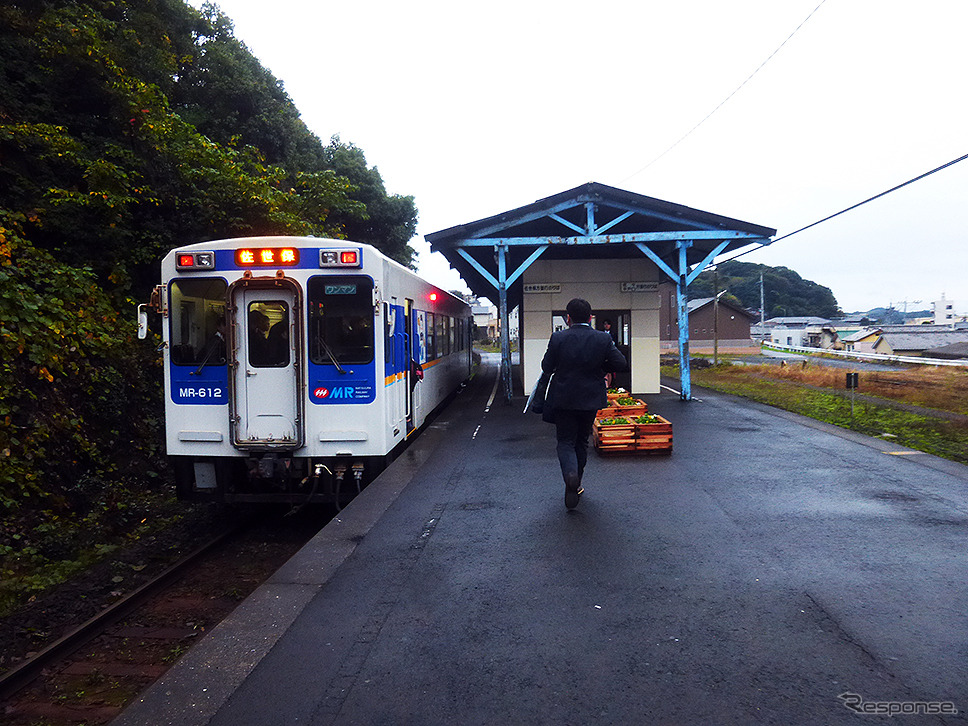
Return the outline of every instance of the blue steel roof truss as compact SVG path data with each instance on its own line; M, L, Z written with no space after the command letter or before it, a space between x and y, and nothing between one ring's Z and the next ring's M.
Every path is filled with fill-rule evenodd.
M656 264L663 273L676 283L680 338L679 342L683 400L690 399L687 286L718 256L731 247L736 248L752 244L767 245L776 231L595 184L591 184L485 220L427 235L432 250L441 252L460 270L475 293L486 297L497 291L502 333L502 374L507 401L511 400L510 347L508 333L509 292L527 269L548 250L557 250L567 256L598 246L618 253L626 259L635 248ZM487 288L475 287L474 274L478 275ZM555 226L574 234L554 235ZM493 268L486 253L493 249ZM533 248L524 260L521 254ZM514 297L520 300L520 285Z

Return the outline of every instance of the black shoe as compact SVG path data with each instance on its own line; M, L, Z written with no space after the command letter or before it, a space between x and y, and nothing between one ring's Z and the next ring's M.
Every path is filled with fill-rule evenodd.
M577 474L570 474L565 477L565 502L566 508L570 510L576 508L579 502L580 496L583 491L580 485L579 479Z

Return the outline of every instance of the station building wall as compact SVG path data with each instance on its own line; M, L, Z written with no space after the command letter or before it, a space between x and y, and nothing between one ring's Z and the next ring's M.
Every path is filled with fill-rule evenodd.
M529 394L541 373L540 365L552 333L554 311L563 311L570 300L578 296L589 301L594 313L607 310L626 310L630 312L631 389L635 393L659 393L659 333L660 311L659 283L665 275L644 256L640 259L600 260L538 260L522 275L524 291L521 307L519 341L525 393Z

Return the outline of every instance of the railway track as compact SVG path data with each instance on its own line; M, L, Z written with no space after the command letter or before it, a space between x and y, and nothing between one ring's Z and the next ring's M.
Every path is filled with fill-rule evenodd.
M159 677L316 533L331 516L314 507L289 518L277 516L246 520L212 538L169 568L0 677L0 720L9 726L58 726L69 724L105 724L112 720L126 705Z

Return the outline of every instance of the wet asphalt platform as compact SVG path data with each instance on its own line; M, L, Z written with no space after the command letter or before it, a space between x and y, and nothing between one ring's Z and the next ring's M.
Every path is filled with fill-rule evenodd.
M670 457L590 458L582 500L576 512L565 511L552 427L523 411L522 395L507 407L496 387L496 358L486 357L482 372L397 461L284 567L125 711L114 724L257 726L304 724L759 724L966 723L968 698L968 468L773 409L696 389L697 401L684 403L672 392L646 397L651 410L673 421L675 449ZM850 708L899 712L893 717L858 713ZM958 715L923 715L953 708Z

